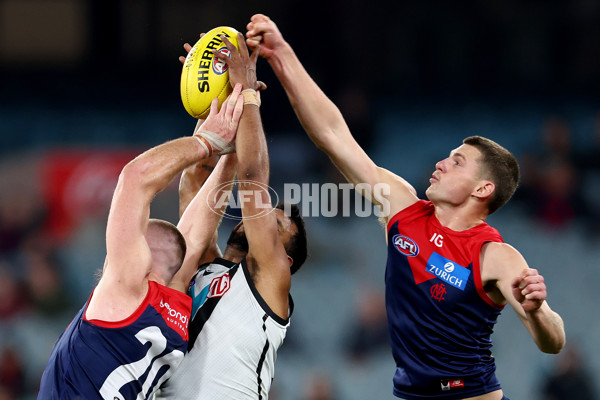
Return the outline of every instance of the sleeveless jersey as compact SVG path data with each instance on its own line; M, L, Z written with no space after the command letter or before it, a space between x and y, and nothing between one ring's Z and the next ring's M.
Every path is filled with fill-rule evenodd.
M435 216L433 203L421 200L395 215L388 223L388 255L386 269L386 304L392 352L397 366L394 378L394 395L407 399L459 399L484 394L500 388L495 372L495 363L490 351L493 328L503 307L493 303L486 294L482 285L480 267L480 249L485 242L503 242L497 230L484 223L467 230L458 232L442 226Z
M149 280L148 292L143 302L133 314L122 321L114 322L85 319L85 312L89 300L79 312L58 340L52 351L41 380L38 400L47 399L91 400L96 399L123 400L148 399L165 380L171 375L173 370L182 360L187 349L188 333L188 325L191 307L191 298L185 294Z
M189 350L180 366L157 394L157 399L247 400L267 400L274 373L277 349L282 345L289 323L289 318L284 320L275 314L264 301L255 287L244 259L239 265L224 259L217 259L200 268L191 283L190 294L193 299L192 321L190 326ZM290 297L290 316L293 310L293 304Z

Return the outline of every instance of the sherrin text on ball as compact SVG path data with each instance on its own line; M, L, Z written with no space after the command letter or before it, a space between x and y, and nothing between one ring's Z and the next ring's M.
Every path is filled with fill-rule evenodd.
M218 96L220 106L232 90L229 80L228 65L215 57L213 50L228 54L227 48L221 39L221 35L226 36L238 49L237 30L231 27L221 26L208 31L192 48L185 59L182 71L180 86L182 102L187 112L195 118L203 119L207 117L210 110L211 101Z

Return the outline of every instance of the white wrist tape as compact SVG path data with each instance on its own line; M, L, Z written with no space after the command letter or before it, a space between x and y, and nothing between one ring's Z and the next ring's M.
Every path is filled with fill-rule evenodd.
M226 140L220 136L216 133L209 131L205 130L201 130L194 134L200 136L205 139L206 139L212 148L212 153L219 155L227 154L235 152L235 143L231 143Z
M244 105L250 104L253 105L260 107L260 101L258 97L257 92L253 89L246 89L241 92L242 96L243 94L244 101Z
M196 134L193 135L193 136L200 144L205 150L206 152L206 156L207 158L211 156L212 154L212 148L209 142L204 138Z

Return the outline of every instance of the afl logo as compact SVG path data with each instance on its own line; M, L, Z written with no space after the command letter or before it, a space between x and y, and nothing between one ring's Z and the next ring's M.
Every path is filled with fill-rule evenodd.
M402 254L409 257L413 257L417 256L419 252L419 248L415 241L408 237L398 234L393 237L392 241L395 248Z
M214 57L213 60L213 70L217 75L221 75L228 71L228 64L222 61L216 57ZM224 54L230 57L231 53L226 47L221 47L218 51L223 54Z

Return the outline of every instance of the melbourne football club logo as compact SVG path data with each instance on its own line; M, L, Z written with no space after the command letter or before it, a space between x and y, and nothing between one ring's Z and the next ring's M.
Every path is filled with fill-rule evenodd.
M408 237L398 234L393 237L392 242L395 248L402 254L409 257L414 257L418 255L419 251L419 247L414 240Z
M444 295L445 296L447 292L445 286L445 284L441 283L439 284L433 285L430 290L431 296L431 297L439 302L440 302L445 299Z
M213 70L217 75L221 75L228 71L228 64L222 61L216 57L214 57L213 60ZM226 47L222 47L217 51L230 57L231 53Z

